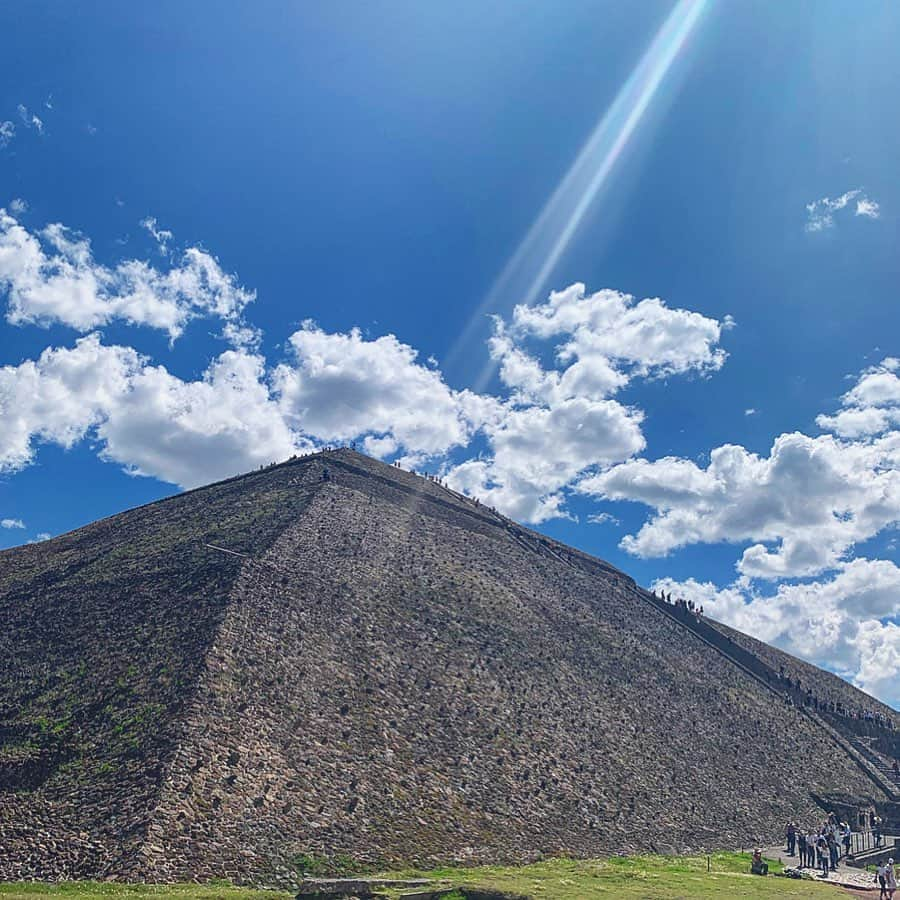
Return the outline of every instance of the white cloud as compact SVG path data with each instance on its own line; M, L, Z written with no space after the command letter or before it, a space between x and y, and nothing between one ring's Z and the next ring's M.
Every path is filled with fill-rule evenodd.
M4 148L12 141L15 136L15 126L13 122L8 120L0 121L0 148Z
M852 202L856 200L855 215L875 219L879 218L880 212L878 203L870 199L859 188L846 192L840 196L833 199L825 197L807 204L807 214L806 231L811 232L818 232L832 228L835 224L834 214L847 208Z
M745 548L737 567L742 574L760 578L811 577L843 563L854 546L900 523L900 431L894 429L900 419L900 361L890 357L860 373L853 387L840 399L843 407L835 416L820 415L818 424L840 435L782 434L776 438L767 458L735 444L715 448L705 469L689 459L666 457L652 462L645 459L630 460L583 479L577 488L584 493L608 499L640 502L654 509L654 514L635 534L626 536L620 544L627 551L641 557L663 556L681 547L697 543L753 543Z
M876 219L880 217L880 208L877 202L864 198L860 198L857 202L855 215L859 216L863 216Z
M706 613L762 640L776 645L804 659L837 671L850 678L861 688L896 706L900 701L900 627L895 620L900 616L900 571L895 564L886 560L856 559L843 565L832 579L798 584L781 584L772 595L756 594L740 581L723 589L691 579L681 583L672 579L659 579L652 587L703 605Z
M284 459L309 446L287 426L270 394L264 379L263 358L236 349L221 354L198 381L186 382L172 375L163 367L144 366L132 376L127 390L115 398L95 431L103 444L102 457L122 464L131 474L148 475L189 488Z
M34 128L41 134L43 134L44 123L37 115L29 111L27 107L20 103L17 108L20 118L26 128Z
M417 351L390 335L366 341L357 328L348 333L326 333L309 321L289 338L294 359L275 368L273 381L284 417L295 427L323 441L341 441L368 435L390 440L412 452L433 456L468 443L473 433L495 409L496 402L477 396L468 391L453 391L444 382L440 373L417 362Z
M364 437L363 446L364 451L369 455L379 458L383 458L393 455L399 448L397 441L389 435L379 437L371 435Z
M644 299L636 303L632 296L613 290L603 290L587 295L583 284L577 283L561 291L551 293L546 303L528 307L521 304L515 308L512 317L511 330L516 338L563 339L556 349L559 362L598 361L618 374L600 389L608 392L623 386L632 375L661 376L692 371L706 372L720 369L727 357L725 351L717 347L724 325L716 320L688 310L670 308L658 298Z
M223 271L214 257L194 246L184 251L178 264L163 272L140 260L126 260L111 268L94 261L89 240L56 223L35 234L27 231L13 216L0 208L0 293L5 293L8 301L7 320L12 324L32 323L46 325L57 322L85 332L117 319L165 330L172 339L177 338L191 319L201 316L214 316L230 321L238 321L245 306L255 298L255 294L240 287L232 276Z
M726 353L717 346L722 330L734 320L719 321L682 309L671 309L659 299L635 300L632 296L608 289L587 295L583 284L574 284L564 290L552 293L544 304L516 307L508 324L496 318L489 351L499 366L499 378L513 395L483 427L491 454L451 468L446 474L451 486L474 494L511 516L536 523L565 514L565 491L580 473L630 458L646 446L641 427L643 412L611 398L636 379L715 371L725 363ZM546 342L553 341L553 368L545 368Z
M684 459L632 460L581 482L580 491L609 499L638 501L655 508L655 515L634 535L626 536L620 545L629 552L642 557L665 555L677 548L696 543L758 542L746 548L738 565L739 571L753 577L772 578L813 575L839 564L854 544L867 539L900 520L900 442L893 437L866 443L846 443L827 435L813 438L797 433L778 436L768 457L760 457L739 446L727 445L714 449L706 469Z
M644 448L643 412L610 397L638 378L716 370L726 358L716 344L724 324L695 313L669 308L657 299L639 301L611 290L586 295L582 284L551 294L545 305L516 309L509 324L497 320L491 347L509 394L495 397L449 387L434 363L420 363L417 351L390 334L367 340L359 330L329 334L309 321L289 338L290 357L270 371L258 353L259 334L238 317L251 296L243 292L201 250L187 250L182 265L164 273L136 260L109 269L94 261L89 241L57 224L33 235L5 212L0 226L0 285L7 284L11 322L61 322L85 329L117 318L159 326L175 336L198 310L224 318L223 337L236 348L221 355L199 381L185 382L125 347L105 348L95 335L72 350L50 351L36 363L25 364L7 377L20 390L29 366L40 390L46 390L54 361L95 354L98 379L112 366L113 395L91 401L90 391L81 395L62 379L59 422L44 408L20 415L17 427L8 429L3 458L7 469L27 465L41 439L69 445L89 435L99 441L102 455L132 470L186 486L282 457L310 443L360 440L369 452L399 456L415 468L441 463L449 482L516 517L534 522L565 515L566 492L578 476L629 459ZM483 455L450 467L447 454L469 447L477 434L485 439ZM153 219L142 224L163 245L171 238ZM539 359L550 355L556 362L548 369Z
M863 370L854 387L841 398L842 409L832 416L821 414L816 421L822 429L832 431L845 438L857 438L880 434L900 424L900 379L895 373L900 365L897 359L889 357L877 365Z
M25 524L21 519L13 518L4 518L0 520L0 528L9 529L25 529Z
M20 198L13 198L9 204L9 209L13 215L20 215L27 211L28 205L26 201Z
M896 414L891 411L871 407L867 408L850 408L842 410L832 416L823 414L818 416L816 421L820 428L831 431L845 438L859 438L882 433L890 429L897 420Z
M643 449L645 443L640 427L642 413L612 400L573 398L555 403L551 406L505 407L502 416L484 426L493 454L491 458L469 461L450 469L446 475L451 487L475 495L513 517L530 522L541 522L564 514L564 498L561 491L585 468L628 458Z
M87 437L96 440L102 457L123 465L131 473L152 476L187 487L251 469L312 447L311 436L320 441L344 440L367 435L367 449L391 454L402 448L422 459L469 442L473 431L500 407L496 400L450 390L437 373L417 364L415 351L390 336L366 342L358 332L330 335L310 325L292 337L296 359L277 368L272 380L278 392L273 393L263 357L242 348L226 351L216 358L199 380L186 382L127 347L103 345L96 333L78 340L73 348L46 349L37 360L0 368L0 471L13 471L29 465L40 442L52 442L68 448Z
M225 322L223 327L221 337L236 348L244 349L255 352L259 349L263 335L261 330L254 326L235 320Z
M81 338L72 349L47 348L36 361L27 361L17 366L0 366L0 420L3 424L0 434L0 472L19 470L32 461L36 442L51 442L68 448L84 437L88 431L102 420L112 405L128 388L130 380L142 365L142 358L131 348L102 346L97 335Z
M159 228L156 217L147 217L139 222L141 227L148 231L157 243L161 254L165 255L168 250L168 244L173 240L173 233L169 230Z
M744 411L744 415L747 416L751 416L756 415L758 411L754 408L746 408Z
M620 524L619 519L610 513L606 512L602 512L600 513L592 514L588 515L588 522L595 524L608 524L616 526Z
M131 348L102 345L97 334L79 339L73 348L46 349L37 360L0 368L0 471L15 471L31 463L38 442L51 442L68 448L89 435L99 441L102 457L122 464L132 474L150 475L188 488L285 458L309 444L287 426L265 383L263 359L237 349L221 354L198 381L185 382L158 366L152 366Z

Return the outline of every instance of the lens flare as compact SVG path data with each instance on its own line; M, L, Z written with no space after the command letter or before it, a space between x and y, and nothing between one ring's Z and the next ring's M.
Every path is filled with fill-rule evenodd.
M505 309L513 302L530 305L534 302L575 233L585 214L622 155L674 63L696 27L710 0L679 0L610 106L593 130L577 156L448 354L446 362L449 366L471 342L486 314ZM495 368L490 362L474 384L476 390L483 390Z

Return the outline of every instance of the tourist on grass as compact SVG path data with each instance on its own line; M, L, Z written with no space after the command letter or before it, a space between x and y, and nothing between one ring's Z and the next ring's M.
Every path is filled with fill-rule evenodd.
M752 855L751 864L751 873L759 875L768 875L768 865L762 858L761 850L757 848Z
M795 854L796 835L796 828L793 822L789 822L786 828L787 848L787 855L792 856Z

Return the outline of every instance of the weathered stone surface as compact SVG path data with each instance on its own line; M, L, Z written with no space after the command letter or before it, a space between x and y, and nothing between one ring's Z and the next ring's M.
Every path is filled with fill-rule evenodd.
M819 817L812 795L881 799L877 787L809 716L777 703L771 691L645 599L626 575L601 562L528 531L424 479L343 451L298 460L116 516L54 540L0 555L0 878L201 878L296 884L298 859L350 857L361 865L531 860L548 853L591 855L669 847L677 850L770 843L790 817ZM797 759L828 759L828 766L796 766Z
M297 900L316 900L316 898L341 897L376 897L379 890L391 888L399 889L424 887L431 883L425 879L332 878L303 879L298 888Z
M362 879L305 879L299 886L296 900L325 900L325 898L343 898L354 897L365 898L372 897L373 893L372 885L366 880Z

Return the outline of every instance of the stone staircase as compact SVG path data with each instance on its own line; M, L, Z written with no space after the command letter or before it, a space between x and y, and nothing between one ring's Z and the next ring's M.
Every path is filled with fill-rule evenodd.
M785 702L789 702L827 731L835 741L857 765L887 796L893 805L900 801L900 784L890 767L859 738L843 734L804 702L805 698L799 691L786 687L778 673L760 658L735 642L710 624L703 618L686 609L677 606L641 588L636 588L640 596L666 615L678 622L735 664Z
M891 765L885 759L872 749L871 744L872 738L865 738L857 737L850 740L855 749L868 759L871 764L883 774L885 778L891 782L900 790L900 772L896 772Z

